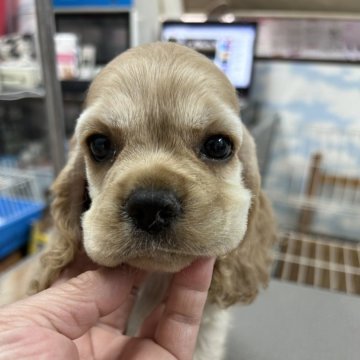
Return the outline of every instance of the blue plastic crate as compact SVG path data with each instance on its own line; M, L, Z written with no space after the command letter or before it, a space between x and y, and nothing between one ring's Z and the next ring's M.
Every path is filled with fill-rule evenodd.
M32 222L40 218L45 206L43 203L28 200L11 198L4 197L0 197L0 259L5 257L22 246L25 245L28 240Z
M130 0L53 0L53 3L54 7L84 7L88 6L89 7L94 7L96 6L101 7L103 6L110 7L108 6L115 7L119 6L124 7L131 7L134 1Z

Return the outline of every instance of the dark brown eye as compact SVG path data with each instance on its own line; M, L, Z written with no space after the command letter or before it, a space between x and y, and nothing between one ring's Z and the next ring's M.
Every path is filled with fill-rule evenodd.
M114 155L115 152L112 144L109 138L105 136L100 134L98 134L91 136L88 140L88 144L91 154L95 161L100 162L102 162L111 159Z
M228 158L232 155L233 145L231 141L227 136L219 135L213 135L206 139L202 146L201 150L201 154L205 156L210 159L219 160L224 160Z

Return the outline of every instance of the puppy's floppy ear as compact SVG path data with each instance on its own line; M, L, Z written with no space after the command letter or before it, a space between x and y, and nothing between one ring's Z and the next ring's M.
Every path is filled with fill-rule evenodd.
M276 228L271 207L265 195L261 189L261 184L256 155L256 149L252 138L246 129L244 129L244 139L238 155L239 159L243 165L243 180L245 187L251 191L252 195L252 203L249 212L247 229L244 238L238 247L228 254L218 259L215 265L214 273L210 291L210 300L225 308L237 302L246 303L250 303L255 299L260 285L266 286L269 280L269 269L271 262L271 249L276 239Z
M52 231L49 242L44 253L40 259L40 267L31 286L30 292L36 292L48 287L57 277L62 269L70 263L74 258L81 245L81 228L80 219L88 198L86 186L84 161L79 144L72 142L72 148L70 152L68 162L55 181L52 187L53 200L51 207L52 218L54 222Z

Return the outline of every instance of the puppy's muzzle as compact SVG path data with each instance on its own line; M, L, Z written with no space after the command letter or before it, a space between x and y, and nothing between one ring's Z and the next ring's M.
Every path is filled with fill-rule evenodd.
M125 204L125 210L127 214L136 228L144 231L152 235L158 234L170 227L171 224L175 222L181 212L181 205L179 200L174 192L169 190L145 189L137 189L131 193Z

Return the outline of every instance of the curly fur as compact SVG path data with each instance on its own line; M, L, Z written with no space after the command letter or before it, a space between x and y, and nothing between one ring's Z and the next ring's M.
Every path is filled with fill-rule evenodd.
M276 240L276 222L268 199L261 189L260 177L257 165L255 145L249 134L246 134L240 151L238 155L244 166L245 185L253 193L252 204L249 213L249 217L247 229L243 240L238 247L228 254L219 258L215 265L213 279L210 291L210 299L221 307L225 308L238 302L248 304L254 300L258 292L260 285L267 286L269 279L269 270L272 260L272 254L271 249Z
M177 45L156 43L128 51L117 58L104 69L92 84L87 97L85 110L78 122L68 163L53 185L52 211L54 222L52 238L41 260L41 264L32 284L32 292L47 288L74 258L78 251L85 251L94 262L107 266L115 266L122 262L150 270L170 272L178 271L199 256L217 256L209 298L208 319L220 318L214 309L225 308L237 302L250 303L256 296L261 285L266 286L269 278L268 272L271 259L271 247L275 240L275 224L270 206L261 189L254 142L238 118L239 106L234 89L222 73L207 59L193 51ZM172 187L186 204L186 214L166 244L144 249L140 238L133 238L127 221L113 217L117 203L123 202L132 190L139 186ZM205 163L193 153L205 133L225 132L231 133L237 155L224 164ZM85 138L95 132L109 132L121 145L120 156L110 165L101 167L93 163L88 153ZM86 197L91 198L91 207L86 209ZM204 330L200 338L202 343L206 344ZM205 350L201 350L197 358L202 358ZM218 334L225 333L223 325ZM145 313L153 306L148 304Z
M56 279L60 273L74 258L81 245L82 232L80 224L80 220L83 210L84 199L86 195L86 188L84 163L82 158L78 154L75 147L70 156L67 164L53 184L52 189L53 199L51 209L52 216L54 223L54 228L52 231L47 249L40 259L40 266L30 286L29 293L32 294L40 291L50 286Z

